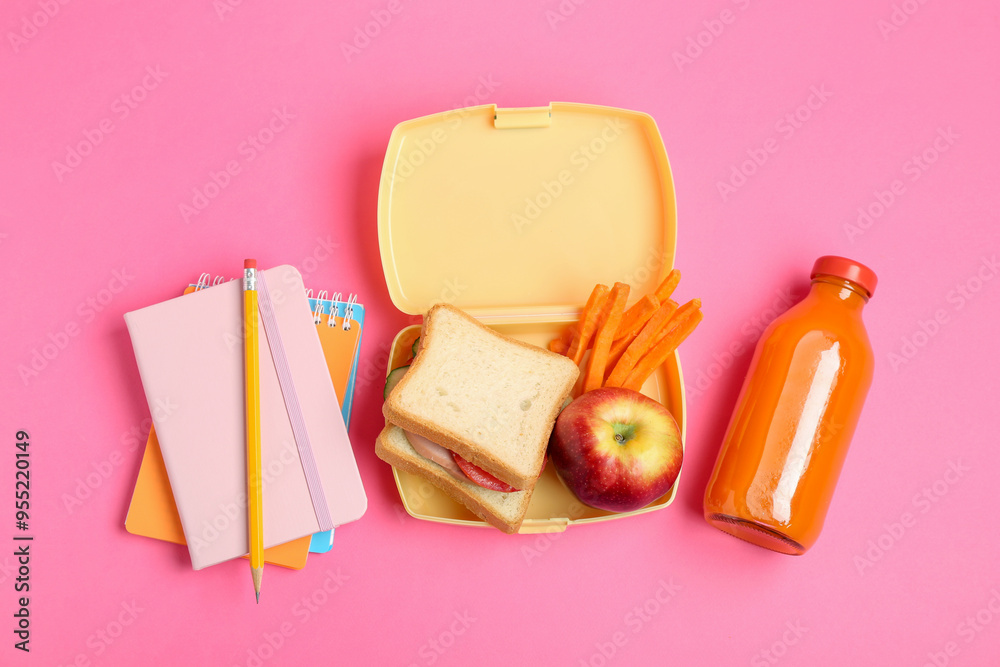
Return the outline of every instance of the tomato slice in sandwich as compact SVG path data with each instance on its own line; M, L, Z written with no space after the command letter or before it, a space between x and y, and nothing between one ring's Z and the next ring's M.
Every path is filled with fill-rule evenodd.
M502 492L514 492L519 490L501 481L487 472L463 458L456 453L452 452L455 461L468 478L474 483L487 489Z

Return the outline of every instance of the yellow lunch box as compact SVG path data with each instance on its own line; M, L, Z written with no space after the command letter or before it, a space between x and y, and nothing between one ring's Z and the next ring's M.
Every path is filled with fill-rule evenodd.
M673 266L676 240L676 207L673 181L665 149L655 122L648 114L603 106L555 102L546 107L507 108L485 105L439 113L399 123L391 134L381 176L378 207L379 246L388 290L395 307L410 315L422 315L435 302L448 301L499 332L543 347L577 316L595 283L627 282L631 287L630 304L653 290ZM563 485L550 464L538 482L520 533L558 532L569 526L621 518L664 508L674 500L680 477L666 494L642 509L621 514L586 507ZM424 479L392 469L403 506L416 519L482 527L488 525ZM684 437L686 431L684 386L677 352L646 381L641 392L663 403L673 414ZM421 327L409 326L395 336L386 372L405 363Z

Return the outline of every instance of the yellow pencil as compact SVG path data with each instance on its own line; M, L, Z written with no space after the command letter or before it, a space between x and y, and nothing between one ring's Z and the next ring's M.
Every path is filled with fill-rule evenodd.
M244 312L245 336L245 372L247 451L247 479L250 564L257 603L259 602L263 565L263 523L260 431L258 329L258 312L256 282L256 260L246 259L244 265Z

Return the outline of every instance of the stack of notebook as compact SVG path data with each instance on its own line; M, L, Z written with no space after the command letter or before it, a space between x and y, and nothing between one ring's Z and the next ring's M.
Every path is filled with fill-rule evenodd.
M125 523L129 533L187 545L195 570L248 554L243 379L242 293L239 281L209 280L205 274L180 297L125 315L153 422ZM365 311L353 296L344 301L337 292L330 299L324 290L313 299L295 268L283 265L263 272L274 309L280 341L260 340L262 454L264 486L264 541L266 562L296 569L304 567L308 553L330 551L333 539L333 527L322 525L315 507L324 502L333 526L359 519L366 509L366 498L347 433ZM295 442L285 401L293 390L308 434L306 443ZM280 387L271 354L271 345L283 346L292 380L292 387ZM315 460L315 475L322 483L319 495L306 482L310 460Z

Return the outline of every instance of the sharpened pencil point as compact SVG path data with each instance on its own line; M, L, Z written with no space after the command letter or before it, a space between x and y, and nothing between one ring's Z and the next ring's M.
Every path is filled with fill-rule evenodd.
M257 604L259 604L259 600L261 587L261 582L263 570L263 567L255 568L251 567L251 570L255 593L257 601Z

